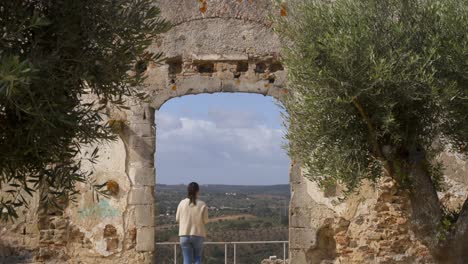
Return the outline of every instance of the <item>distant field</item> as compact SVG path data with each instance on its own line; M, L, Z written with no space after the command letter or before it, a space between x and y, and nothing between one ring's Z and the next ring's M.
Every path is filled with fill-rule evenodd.
M251 219L258 218L254 215L250 214L238 214L236 215L230 215L215 217L209 219L209 223L213 222L217 222L227 220L236 220Z

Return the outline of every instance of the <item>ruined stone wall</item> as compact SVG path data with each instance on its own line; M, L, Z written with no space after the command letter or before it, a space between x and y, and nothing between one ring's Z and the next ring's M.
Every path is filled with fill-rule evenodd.
M86 164L83 169L95 172L92 179L114 191L109 198L100 197L86 184L78 185L81 192L75 203L69 203L64 211L39 210L36 196L30 209L25 209L17 223L0 226L0 263L12 263L13 258L29 263L155 263L155 222L154 199L155 169L154 165L155 131L154 111L171 98L194 94L224 92L239 92L256 93L274 97L280 101L288 94L285 71L279 61L280 43L270 28L267 15L275 11L270 0L239 1L229 0L161 0L156 3L161 6L163 16L174 23L173 29L156 39L149 51L164 52L166 59L161 65L147 65L145 86L140 88L150 96L147 101L128 100L129 110L108 109L109 119L119 125L119 141L99 144L100 156L98 164ZM290 174L291 193L290 210L290 264L317 263L433 263L426 249L416 240L409 229L408 218L411 213L405 192L398 190L391 180L384 179L375 185L365 184L358 193L343 201L339 200L340 189L322 191L313 183L303 177L300 164L292 160ZM447 191L440 194L445 202L454 208L467 196L468 176L467 164L454 155L444 154L441 158L447 165ZM95 146L87 146L83 150L92 152Z

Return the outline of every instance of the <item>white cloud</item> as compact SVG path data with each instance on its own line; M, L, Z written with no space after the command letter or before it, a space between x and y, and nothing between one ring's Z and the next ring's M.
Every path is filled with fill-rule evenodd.
M254 112L244 111L229 111L222 109L216 108L214 109L210 109L208 113L209 118L215 123L217 127L222 128L250 128L260 123L262 118Z
M158 182L173 183L179 183L198 177L201 183L235 183L241 182L254 184L287 183L288 179L287 171L289 160L281 146L283 142L283 134L280 129L270 128L261 123L261 119L252 114L217 110L209 113L208 120L180 117L162 112L156 113L157 135L156 155ZM270 182L263 182L258 178L267 177Z
M183 127L182 126L182 121L181 123L179 119L173 117L173 116L166 114L161 114L157 113L157 118L156 116L157 122L157 128L165 131L169 131Z

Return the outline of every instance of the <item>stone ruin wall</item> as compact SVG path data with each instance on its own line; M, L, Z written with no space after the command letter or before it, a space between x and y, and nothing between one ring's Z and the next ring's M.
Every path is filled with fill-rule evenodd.
M150 96L148 101L143 102L128 100L129 110L109 110L109 119L121 124L118 142L100 144L100 159L98 165L87 164L84 169L95 171L94 177L97 183L106 183L115 191L110 198L99 198L85 185L79 185L81 192L76 203L69 203L64 211L51 210L47 211L39 207L37 197L33 197L30 208L21 211L20 217L16 223L2 224L0 231L0 263L154 263L158 253L155 249L154 170L155 130L154 111L171 98L193 94L223 92L241 92L256 93L274 97L280 101L289 93L285 88L286 74L279 61L280 44L278 38L272 33L266 16L271 12L276 12L269 0L244 1L222 0L206 1L206 12L200 13L200 2L192 0L159 0L163 15L174 23L175 27L155 41L150 50L157 52L162 50L167 59L162 65L146 65L147 83L142 89ZM290 264L343 263L434 263L425 247L419 243L409 229L409 217L411 213L406 192L397 189L391 180L383 179L375 185L364 184L358 192L342 202L338 199L340 192L339 188L324 191L302 176L300 164L292 160L290 174L291 195L290 208ZM440 194L443 201L454 209L465 199L468 192L468 164L454 155L444 153L441 158L447 166L446 173L446 192ZM91 146L84 150L92 151Z

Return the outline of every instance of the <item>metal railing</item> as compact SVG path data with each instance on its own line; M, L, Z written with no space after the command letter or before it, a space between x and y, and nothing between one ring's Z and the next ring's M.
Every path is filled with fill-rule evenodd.
M233 264L237 264L237 245L246 244L283 244L283 264L286 264L287 251L287 247L286 245L290 242L286 241L238 241L234 242L204 242L204 245L224 245L225 249L224 255L225 257L225 264L228 264L228 245L232 245L233 247ZM177 264L177 249L180 243L178 242L159 242L155 245L160 245L173 246L174 256L174 264Z

